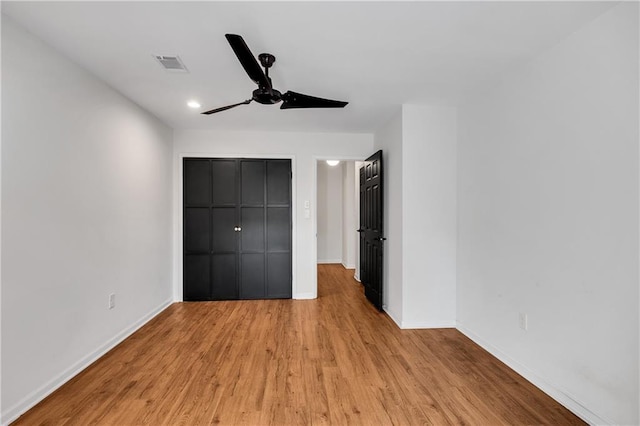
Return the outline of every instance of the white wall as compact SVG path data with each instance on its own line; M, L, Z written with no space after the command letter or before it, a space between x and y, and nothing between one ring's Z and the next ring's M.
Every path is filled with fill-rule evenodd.
M171 302L171 277L171 130L137 106L24 31L2 15L2 278L2 423L10 421L65 381ZM116 309L107 309L109 293L116 293Z
M2 195L2 177L1 169L2 153L2 120L1 118L2 102L0 102L0 310L2 305L2 243L1 245L2 238ZM0 312L0 424L3 424L4 412L2 402L2 337L1 339L2 331L2 316ZM1 39L2 19L0 19L0 43ZM0 81L0 97L1 99L2 85ZM0 56L0 66L2 61ZM2 6L0 4L0 11Z
M361 161L353 162L354 175L353 190L355 199L354 202L354 219L355 231L354 243L355 245L354 250L355 256L354 254L355 269L354 278L360 282L360 235L357 231L360 227L360 183L359 170L365 163Z
M456 327L456 229L457 225L456 180L456 155L457 133L456 110L452 108L409 105L402 105L402 176L403 272L403 298L402 328L423 328Z
M383 254L383 308L397 324L402 324L403 302L403 225L402 202L403 198L402 147L402 111L398 111L396 115L378 129L374 135L374 151L383 150L383 219L384 233L387 239L384 243Z
M401 328L427 328L456 327L456 248L457 240L456 163L457 124L455 108L403 105L400 111L374 135L375 149L383 149L384 185L384 224L386 237L383 269L385 310Z
M334 166L330 166L323 160L317 162L317 199L316 203L317 219L317 263L341 263L343 254L343 169L341 164Z
M203 130L175 130L174 138L174 293L177 300L182 300L182 160L183 156L195 156L214 157L218 156L243 157L292 158L293 178L293 265L293 298L313 298L317 297L316 252L316 222L314 201L316 197L316 161L320 158L360 159L369 156L373 150L373 134L338 134L279 132L219 132ZM306 200L310 201L311 218L306 219L304 213L304 204Z
M638 361L639 206L638 4L623 2L510 76L503 84L460 110L459 168L458 327L575 412L592 423L639 424ZM528 314L528 332L519 328L519 312Z
M357 231L358 227L358 217L356 207L359 203L359 198L357 198L354 184L355 180L355 166L353 161L344 161L342 164L342 173L343 177L342 182L342 193L343 197L342 210L342 263L345 268L350 269L355 269L356 255L356 243L358 235Z

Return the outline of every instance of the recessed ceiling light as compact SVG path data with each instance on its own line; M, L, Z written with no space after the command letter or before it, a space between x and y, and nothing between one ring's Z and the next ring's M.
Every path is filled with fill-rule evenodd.
M187 103L187 105L191 108L196 109L201 108L201 104L199 102L192 100Z
M338 165L340 161L338 160L327 160L326 163L330 166L334 166Z

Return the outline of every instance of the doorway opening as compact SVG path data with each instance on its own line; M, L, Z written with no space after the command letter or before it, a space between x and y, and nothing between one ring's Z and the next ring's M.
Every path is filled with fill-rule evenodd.
M384 254L383 241L387 239L384 235L383 204L383 152L379 150L363 161L317 161L316 166L316 251L318 264L341 264L344 268L353 270L354 278L362 284L366 298L378 310L383 311L383 264ZM325 268L318 267L318 274Z
M359 226L359 169L365 163L354 160L323 160L317 160L316 169L316 187L317 261L318 265L327 264L338 264L349 271L357 281L360 281L359 238L358 230Z

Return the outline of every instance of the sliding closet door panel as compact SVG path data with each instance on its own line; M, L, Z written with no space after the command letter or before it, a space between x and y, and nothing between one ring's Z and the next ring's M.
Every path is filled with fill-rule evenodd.
M291 298L291 257L289 253L267 253L267 294L273 298Z
M288 252L290 249L290 212L288 207L269 207L267 210L267 248L269 252L276 251L283 251Z
M236 213L235 208L215 207L212 210L211 220L212 224L212 253L235 253L237 249Z
M266 297L265 286L265 186L266 181L265 174L265 160L240 160L241 170L241 230L240 234L241 298L251 299L262 298Z
M184 161L184 230L184 261L183 265L184 273L184 300L208 300L210 296L210 216L210 194L211 180L209 160L197 160Z
M190 255L184 257L184 293L183 298L185 301L200 300L210 300L210 256L208 255Z
M290 200L291 164L289 160L269 160L267 163L267 203L270 205L278 205L289 206Z
M235 206L237 203L237 197L238 193L237 189L237 160L212 160L212 201L214 206Z
M210 202L210 190L211 178L210 173L209 160L190 160L184 162L184 201L186 205L208 205Z
M241 249L242 253L249 252L264 252L264 208L259 208L243 207L241 210L241 230L240 234L241 242Z
M237 283L237 256L234 252L230 254L215 254L211 256L212 262L212 300L233 300L239 298Z
M260 206L264 205L265 191L265 161L261 160L241 160L241 202L243 206L246 205Z
M265 297L265 269L264 265L265 259L263 254L253 253L255 254L241 254L241 292L240 297L243 299L256 299Z
M291 270L291 241L292 235L291 212L291 160L268 160L267 165L267 251L266 257L267 261L266 267L267 271L267 294L273 298L290 298L292 277Z
M185 209L184 248L187 253L209 253L210 249L210 227L209 208L193 207Z

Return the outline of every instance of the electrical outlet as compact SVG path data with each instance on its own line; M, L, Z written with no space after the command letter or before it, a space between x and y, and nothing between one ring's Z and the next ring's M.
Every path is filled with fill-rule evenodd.
M519 327L524 330L527 331L528 329L528 317L526 313L520 313L519 316Z
M114 309L115 307L115 293L114 295L113 293L109 295L108 306L109 309Z

